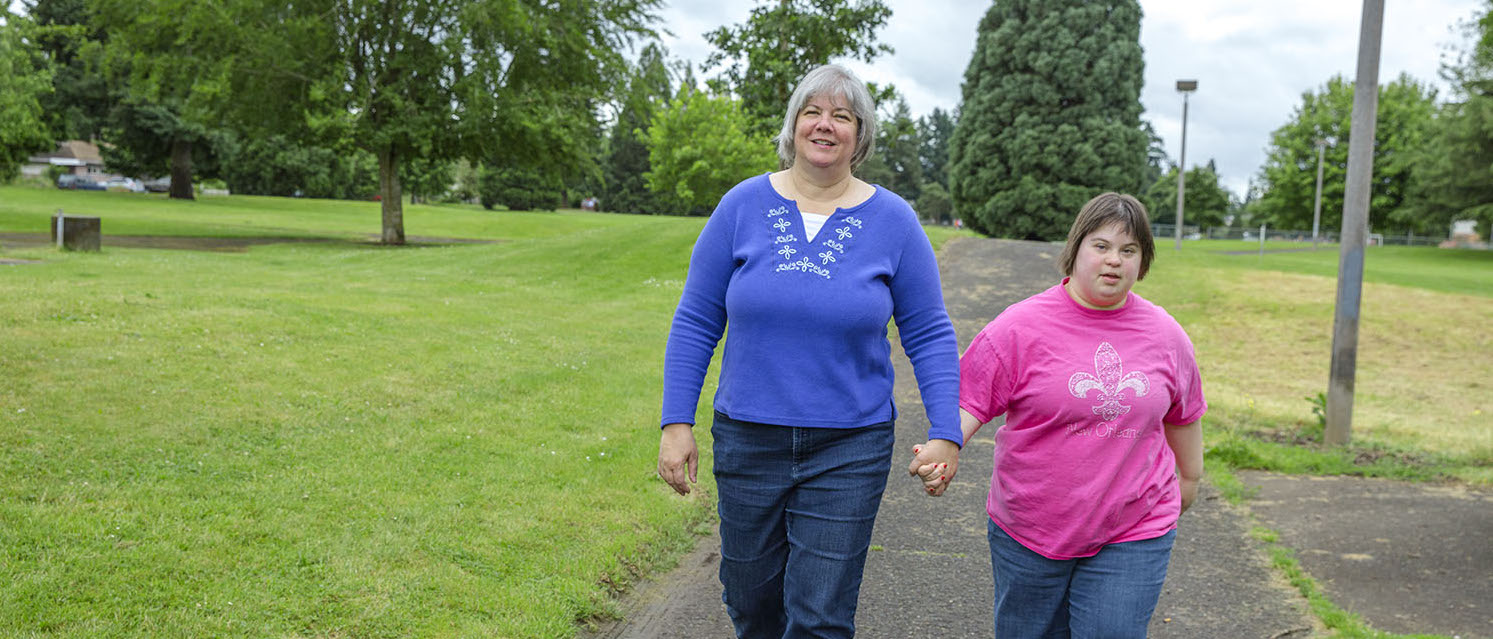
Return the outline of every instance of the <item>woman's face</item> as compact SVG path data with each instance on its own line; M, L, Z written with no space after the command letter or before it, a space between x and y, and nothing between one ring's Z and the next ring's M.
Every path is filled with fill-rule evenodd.
M1141 263L1141 247L1121 223L1117 222L1094 231L1084 237L1077 251L1067 287L1068 292L1079 304L1092 309L1111 310L1122 306L1131 288L1137 279Z
M797 115L794 134L795 162L805 162L819 168L831 167L841 163L848 168L855 150L858 126L856 117L850 108L847 100L840 96L811 96Z

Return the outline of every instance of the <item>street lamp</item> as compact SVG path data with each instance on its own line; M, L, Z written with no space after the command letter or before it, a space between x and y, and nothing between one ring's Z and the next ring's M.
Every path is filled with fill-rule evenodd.
M1197 88L1197 80L1177 80L1175 89L1184 96L1184 104L1182 123L1181 151L1178 169L1177 187L1178 185L1175 236L1175 248L1180 251L1182 244L1184 213L1186 133L1188 106L1188 95Z
M1326 140L1321 138L1316 138L1316 147L1318 154L1313 225L1312 237L1314 250L1318 247L1323 175L1323 163Z

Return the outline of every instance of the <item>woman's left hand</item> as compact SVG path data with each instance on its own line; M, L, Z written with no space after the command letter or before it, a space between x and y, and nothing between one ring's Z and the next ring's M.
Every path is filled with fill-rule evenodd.
M929 496L941 496L957 473L958 465L959 446L951 441L940 439L930 439L927 443L913 446L914 458L909 466L909 475L919 477L923 481L925 490Z

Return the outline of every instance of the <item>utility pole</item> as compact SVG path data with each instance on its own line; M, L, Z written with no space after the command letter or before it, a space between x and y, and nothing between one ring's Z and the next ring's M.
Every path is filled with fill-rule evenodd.
M1350 133L1346 188L1340 244L1340 259L1324 441L1328 445L1343 445L1350 441L1363 272L1365 259L1377 104L1377 82L1383 14L1383 0L1364 0L1361 21L1358 62Z
M1316 142L1316 146L1318 153L1314 212L1312 233L1313 247L1314 251L1318 248L1321 204L1322 196L1323 164L1326 141L1322 138L1317 138Z
M1176 85L1176 90L1183 95L1184 103L1182 122L1181 147L1178 169L1178 176L1177 181L1178 187L1177 200L1175 238L1175 249L1179 251L1182 247L1185 186L1185 171L1186 137L1188 106L1188 95L1197 88L1197 80L1177 80Z

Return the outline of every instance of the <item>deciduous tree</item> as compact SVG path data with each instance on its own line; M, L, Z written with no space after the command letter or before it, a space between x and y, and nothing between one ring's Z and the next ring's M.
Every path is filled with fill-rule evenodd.
M1320 228L1330 230L1341 227L1344 189L1354 90L1353 82L1336 75L1318 90L1306 92L1288 122L1273 132L1258 179L1263 192L1257 207L1273 227L1291 229L1310 229L1313 221L1317 159L1316 140L1326 140ZM1408 186L1425 142L1434 111L1435 92L1407 75L1379 88L1369 223L1372 228L1384 228L1396 210L1405 205Z
M0 10L0 79L0 183L13 178L31 153L48 150L53 143L42 122L42 109L39 99L50 91L50 75L33 62L32 48L35 44L27 41L24 30L32 24L26 19L12 14L7 10Z
M715 29L705 34L706 40L718 49L705 60L704 69L723 67L714 88L731 92L740 97L753 132L765 136L775 135L779 130L787 103L797 82L811 69L841 57L871 62L880 54L893 52L890 46L877 42L876 33L891 17L891 10L880 0L761 0L745 23Z
M731 187L745 178L771 170L778 164L774 144L763 136L749 132L749 121L738 99L725 96L716 96L684 87L680 96L655 113L647 137L651 170L645 175L651 189L678 197L692 212L708 212Z

